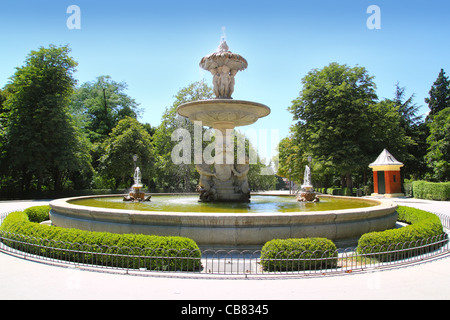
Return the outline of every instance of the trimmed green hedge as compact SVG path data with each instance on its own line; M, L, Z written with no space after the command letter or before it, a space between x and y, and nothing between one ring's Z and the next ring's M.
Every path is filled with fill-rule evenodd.
M351 196L354 194L356 194L356 189L353 189L345 187L343 188L328 188L326 189L326 193L330 195L347 196Z
M116 234L104 232L94 232L44 225L37 223L48 219L49 206L28 208L24 211L13 212L8 215L0 227L0 231L7 240L2 240L5 244L16 249L34 254L82 263L87 263L124 268L146 268L150 270L176 270L191 271L198 270L201 265L201 253L197 245L193 240L182 237L168 237L133 234Z
M397 211L399 221L411 224L397 229L391 229L384 231L367 233L361 236L358 242L357 252L361 254L367 254L376 253L375 257L380 260L390 261L398 258L396 253L379 254L381 253L406 248L414 248L418 246L425 246L439 239L445 239L446 235L443 231L443 227L439 217L429 212L414 208L402 206L398 206ZM435 250L436 246L430 246L427 250Z
M261 253L261 265L265 271L276 271L280 272L289 271L314 270L333 268L337 267L337 261L338 255L336 246L332 241L324 238L301 238L297 239L275 239L267 242L263 247Z
M412 192L414 198L431 200L446 201L450 200L450 182L435 183L431 182L423 181L414 181L412 184Z
M32 222L40 223L42 222L50 219L49 215L50 207L51 206L45 205L41 206L38 206L30 207L24 210L24 212L28 217L29 221Z

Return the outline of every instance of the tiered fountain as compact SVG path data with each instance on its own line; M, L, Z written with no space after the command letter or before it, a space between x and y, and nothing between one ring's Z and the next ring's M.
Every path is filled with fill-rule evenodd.
M215 155L213 169L209 164L203 163L196 166L200 176L200 182L198 190L200 194L200 202L248 202L250 198L247 176L249 165L247 159L239 159L235 164L231 134L235 127L249 125L255 123L259 118L267 116L270 112L270 108L262 104L250 101L233 100L231 96L234 90L236 72L246 69L248 64L243 57L230 51L227 42L223 39L215 52L201 59L200 67L212 73L214 89L216 99L195 101L180 105L176 110L179 115L189 118L192 122L201 121L204 126L212 127L216 133Z
M151 202L141 203L130 203L122 201L121 197L107 196L96 196L60 199L50 202L51 210L50 217L53 224L61 227L76 228L93 231L103 231L119 233L131 233L188 237L205 246L261 246L267 241L274 239L317 237L325 237L334 241L358 238L365 232L380 231L394 227L397 219L396 204L389 202L356 198L335 197L322 195L320 203L298 202L293 198L253 195L250 204L247 177L249 163L240 158L235 164L230 142L230 134L235 127L249 125L270 113L270 109L264 105L250 101L234 100L230 97L234 89L234 78L238 71L243 70L247 67L247 61L240 56L229 51L226 42L222 41L217 51L203 58L199 65L212 73L216 99L196 101L178 106L177 113L194 121L202 121L203 126L210 126L216 130L216 152L213 166L206 163L196 165L200 175L200 204L195 196L192 200L186 195L173 195L167 196L154 194ZM135 174L135 183L129 195L130 199L142 199L140 173L138 170ZM305 193L309 195L312 191L309 168L307 168L303 186Z

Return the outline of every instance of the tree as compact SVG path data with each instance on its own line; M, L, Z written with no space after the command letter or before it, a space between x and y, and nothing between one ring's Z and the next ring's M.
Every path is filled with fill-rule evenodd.
M429 92L429 98L425 98L425 102L427 103L430 110L429 117L431 117L448 107L450 107L450 83L449 78L445 76L445 72L442 68L438 76L438 77L432 86Z
M283 138L278 145L278 158L277 175L289 179L296 182L296 183L301 184L302 182L301 178L303 175L304 166L307 164L306 159L304 159L302 149L299 144L295 142L293 136Z
M123 188L131 187L135 168L134 169L133 155L138 155L137 166L140 167L143 181L147 181L152 178L154 172L153 167L154 159L150 133L134 118L130 117L126 117L120 121L112 131L108 139L102 144L103 154L100 159L99 167L102 174L111 177L115 179L115 186L116 190L121 184Z
M434 179L441 182L450 181L450 107L447 107L434 115L433 120L429 125L430 129L430 134L427 139L429 146L428 152L426 158L428 164L432 170Z
M369 136L366 145L364 146L363 151L368 157L365 166L364 171L366 175L373 170L368 168L368 164L374 161L384 148L394 155L396 159L404 163L410 163L413 161L413 157L409 152L410 148L415 144L412 138L406 134L406 130L402 125L404 122L402 115L396 102L389 99L383 99L383 100L371 106L367 110L369 122L371 126L369 129Z
M86 82L76 89L75 93L72 97L71 107L73 114L75 114L82 127L84 127L93 143L102 142L122 118L129 117L137 118L139 111L137 102L126 94L127 84L124 82L117 82L112 80L110 76L101 76L92 82Z
M166 109L163 115L161 123L157 128L153 137L153 142L155 150L155 164L156 168L155 173L155 182L159 187L172 191L193 191L197 182L198 176L193 161L188 164L173 164L171 154L178 141L172 141L171 137L175 130L182 128L188 130L190 137L194 137L194 127L189 119L179 116L176 112L177 107L182 104L187 102L214 98L212 88L207 85L202 81L198 81L191 84L179 90L175 96L175 100L172 106ZM192 148L194 142L191 138Z
M393 101L398 110L400 117L400 126L403 130L405 135L409 138L409 142L402 157L402 161L405 165L402 171L404 176L418 179L424 176L427 170L427 167L424 158L427 151L426 137L428 136L428 127L422 119L422 116L418 114L419 107L413 102L414 95L411 95L409 98L405 99L405 88L400 86L397 81L395 95Z
M37 190L41 190L44 182L49 185L53 184L54 190L61 190L63 182L69 173L80 169L90 159L86 156L84 141L79 138L68 108L76 81L73 76L77 64L69 55L70 50L68 46L57 47L52 45L48 48L41 47L38 51L33 51L27 56L24 66L19 67L6 86L7 96L4 107L8 113L7 136L8 143L7 152L7 159L11 175L16 176L21 182L21 189L28 190L33 177L37 180Z
M5 174L4 170L6 166L3 164L4 158L6 155L6 133L7 119L7 115L4 111L3 105L6 99L6 93L4 93L0 88L0 176L4 174Z
M394 99L395 104L398 108L398 111L400 115L400 121L401 119L400 125L405 129L407 134L409 135L414 127L418 125L421 121L422 116L417 115L419 108L414 102L413 104L414 94L405 100L405 87L400 87L399 82L397 82L396 87Z
M370 119L367 112L368 108L376 103L375 85L372 78L363 67L351 68L345 65L340 65L336 63L332 63L321 70L315 69L311 71L302 79L303 87L299 97L293 101L289 109L297 122L293 127L295 138L305 148L305 152L313 156L316 161L332 164L335 170L347 178L347 187L351 187L351 173L366 166L368 162L367 154L364 150L370 138L371 126Z
M0 88L0 115L3 111L3 104L6 99L6 95Z
M261 158L257 151L257 149L245 135L238 130L234 128L232 135L234 147L234 163L237 164L241 160L241 156L245 156L240 152L244 151L246 156L249 160L249 169L247 177L249 186L252 190L272 190L276 187L277 179L274 168L272 166L273 158L267 166L265 159ZM276 162L274 166L278 165Z

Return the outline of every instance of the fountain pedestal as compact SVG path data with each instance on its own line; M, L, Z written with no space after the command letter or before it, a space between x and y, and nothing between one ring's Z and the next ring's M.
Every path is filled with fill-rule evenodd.
M302 184L302 191L300 191L297 197L297 201L308 202L318 202L319 200L316 193L313 191L313 187L311 186L303 186Z
M132 191L129 194L130 198L131 198L135 200L141 201L145 199L145 193L141 191L142 186L137 186L133 185L132 187Z

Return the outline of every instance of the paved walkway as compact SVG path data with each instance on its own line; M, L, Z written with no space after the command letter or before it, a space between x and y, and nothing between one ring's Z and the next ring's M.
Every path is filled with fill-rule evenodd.
M301 278L259 279L178 278L159 276L138 276L87 271L69 267L50 266L39 262L30 261L0 253L0 299L56 299L60 300L71 299L140 299L163 300L246 300L337 299L343 300L378 299L431 299L435 300L450 299L450 256L419 264L388 270L332 276L306 277ZM438 202L414 199L399 199L392 199L401 204L450 215L450 202ZM0 212L21 209L34 205L48 203L44 201L22 201L4 202L0 201Z

